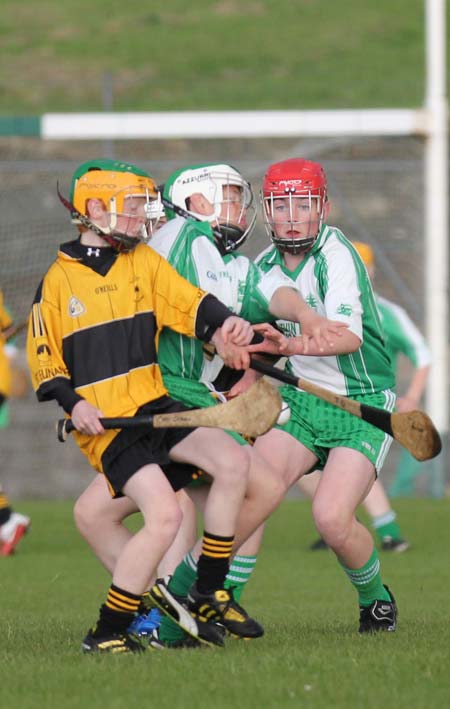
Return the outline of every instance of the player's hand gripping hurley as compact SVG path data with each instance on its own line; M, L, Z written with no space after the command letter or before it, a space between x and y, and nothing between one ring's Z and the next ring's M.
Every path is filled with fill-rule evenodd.
M281 411L281 398L277 389L266 380L261 379L257 382L245 393L226 403L203 409L198 409L167 414L141 415L131 417L105 418L99 419L105 429L117 429L141 427L165 428L182 427L191 428L204 427L221 428L237 432L249 437L256 437L265 433L274 425ZM67 418L58 421L56 425L58 440L63 442L75 428L71 419Z

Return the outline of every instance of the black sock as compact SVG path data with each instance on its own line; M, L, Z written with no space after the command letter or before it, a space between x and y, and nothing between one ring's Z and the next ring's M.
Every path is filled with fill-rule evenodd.
M216 590L224 587L225 578L228 572L230 559L234 541L234 537L224 537L208 533L205 529L203 536L202 552L199 558L197 570L197 588L200 593L210 593Z
M133 620L141 602L141 596L133 594L119 588L112 584L109 590L106 602L101 606L99 618L93 635L97 637L113 634L120 634L125 632Z

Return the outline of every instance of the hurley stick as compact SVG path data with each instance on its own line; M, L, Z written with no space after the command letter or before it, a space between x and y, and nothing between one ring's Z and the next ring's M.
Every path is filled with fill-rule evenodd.
M275 423L281 411L281 398L277 389L266 380L261 379L252 386L248 391L226 403L203 409L196 409L173 413L114 418L104 418L100 419L104 429L119 429L146 426L156 428L195 428L199 427L220 428L237 432L249 437L257 437L267 432ZM56 425L58 440L65 441L69 433L75 429L71 419L60 419Z
M290 374L255 358L251 358L251 368L261 373L309 393L349 413L362 419L393 437L419 461L424 461L435 457L440 453L442 445L439 434L429 416L423 412L418 410L402 413L393 413L361 403L352 399L338 394Z

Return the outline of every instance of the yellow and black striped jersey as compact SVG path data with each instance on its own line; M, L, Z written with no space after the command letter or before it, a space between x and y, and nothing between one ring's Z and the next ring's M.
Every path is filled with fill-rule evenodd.
M10 397L12 378L10 364L4 348L4 340L0 337L0 395L6 398ZM0 289L0 332L8 328L12 323L12 319L5 308L3 300L3 294Z
M160 256L146 245L139 245L131 252L118 254L109 249L110 258L103 269L96 269L86 264L86 248L76 241L61 246L56 259L46 274L37 292L30 319L27 344L27 354L33 385L40 400L57 399L69 412L80 397L85 399L102 411L103 416L132 416L144 404L167 394L157 361L158 340L163 327L168 327L187 336L195 337L197 313L200 304L207 294L184 279ZM108 431L102 436L87 436L75 431L77 443L97 470L101 470L101 456L118 432Z

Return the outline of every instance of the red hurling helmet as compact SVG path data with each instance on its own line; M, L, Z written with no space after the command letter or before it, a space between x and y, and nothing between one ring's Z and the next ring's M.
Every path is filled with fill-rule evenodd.
M323 221L324 209L327 197L327 179L321 164L301 158L292 158L271 165L267 170L263 180L262 194L263 214L266 230L271 239L280 251L297 254L309 249L319 234ZM284 211L285 217L282 223L291 227L291 231L296 232L295 226L304 230L305 225L310 225L305 236L279 237L275 231L274 222L276 205L281 205L280 211ZM306 198L309 203L309 210L305 210L305 218L295 217L293 209L294 199L299 197ZM280 215L277 215L277 224L280 224ZM285 205L279 200L285 200Z

